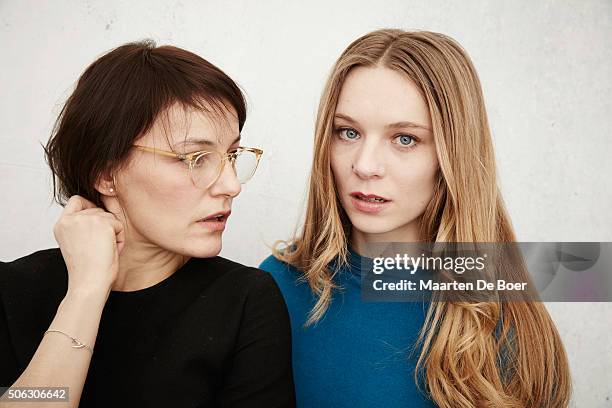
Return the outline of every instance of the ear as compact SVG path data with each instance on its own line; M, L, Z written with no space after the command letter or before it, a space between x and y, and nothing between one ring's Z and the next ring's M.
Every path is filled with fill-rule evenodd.
M106 196L116 196L117 193L116 188L114 175L107 171L105 171L96 183L95 188L101 195Z

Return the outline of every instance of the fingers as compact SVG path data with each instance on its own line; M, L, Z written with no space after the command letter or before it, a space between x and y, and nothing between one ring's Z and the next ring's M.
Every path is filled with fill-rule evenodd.
M110 215L108 216L109 224L113 227L115 235L115 240L117 247L118 254L119 252L120 254L125 244L125 230L123 224L118 220L112 214L106 213Z
M71 196L63 210L62 215L68 215L73 214L78 212L86 214L91 213L99 212L113 214L97 206L92 202L78 195Z
M80 215L98 215L109 214L113 216L115 216L101 208L95 208L90 208L82 210L77 213Z
M115 225L116 240L118 253L122 253L121 252L125 244L125 231L124 227L122 223L118 221L115 221L120 225L116 226Z
M122 223L114 218L108 218L109 221L108 221L113 228L115 233L115 235L123 234L124 230L124 227Z
M114 231L118 250L121 251L125 243L125 235L124 226L114 214L96 206L94 203L78 195L73 195L68 201L64 209L60 218L62 218L67 215L78 215L97 216L106 219L112 227Z
M100 215L106 215L116 219L118 218L114 214L99 207L90 201L78 195L75 195L70 198L65 207L61 215L72 215L77 213L80 215L89 215L93 214Z
M95 204L88 200L78 195L73 195L68 201L61 215L67 215L87 209L94 209L98 207Z
M105 222L109 224L115 232L115 236L121 234L123 237L123 224L114 214L104 210L100 208L89 208L78 213L78 215L85 215L95 217L99 217L105 220Z

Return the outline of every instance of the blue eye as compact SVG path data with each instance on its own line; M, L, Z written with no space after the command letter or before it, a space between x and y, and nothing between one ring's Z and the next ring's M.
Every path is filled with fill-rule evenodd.
M341 138L347 140L356 140L359 136L359 134L355 129L351 128L341 128L336 131L338 131Z
M406 147L414 145L416 141L414 137L409 135L399 135L394 139L398 141L396 143L400 144L402 146L406 146Z

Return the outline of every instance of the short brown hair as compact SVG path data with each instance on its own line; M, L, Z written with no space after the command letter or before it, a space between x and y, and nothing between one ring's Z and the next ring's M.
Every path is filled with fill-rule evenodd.
M77 194L104 208L99 192L95 188L95 184L105 171L116 169L126 158L134 141L150 129L160 114L175 103L200 110L226 112L232 107L236 112L240 131L246 119L246 104L244 95L236 83L217 67L194 53L172 46L157 46L151 39L125 44L106 53L91 64L80 77L74 90L64 105L57 119L50 139L44 148L47 162L52 170L54 198L62 206L71 196Z

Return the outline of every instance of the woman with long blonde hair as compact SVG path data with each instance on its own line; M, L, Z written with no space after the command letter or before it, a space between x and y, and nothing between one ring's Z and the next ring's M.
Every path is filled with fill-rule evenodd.
M479 79L470 58L457 42L443 34L386 29L372 32L351 43L334 65L321 99L316 124L313 162L304 224L293 240L264 261L260 267L271 272L282 290L290 312L293 329L293 360L298 406L342 406L537 407L567 407L570 395L570 376L566 355L559 335L543 303L535 301L507 302L492 301L472 302L369 303L361 300L360 262L367 242L515 242L515 236L498 187L491 136Z

